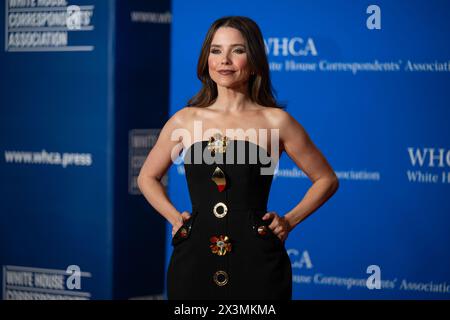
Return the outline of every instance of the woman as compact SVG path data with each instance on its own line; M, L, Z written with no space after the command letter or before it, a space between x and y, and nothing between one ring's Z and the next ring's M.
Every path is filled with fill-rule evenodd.
M156 143L146 159L138 178L138 185L149 203L171 223L174 249L169 264L167 283L169 299L292 299L292 273L290 261L284 245L290 231L333 195L338 187L338 180L333 170L300 124L277 104L272 93L268 63L261 31L254 21L245 17L233 16L219 19L212 24L204 41L198 63L198 76L204 87L188 102L188 106L175 113L164 126ZM304 197L292 210L283 215L267 211L267 202L274 169L282 152L286 152L314 183ZM185 149L184 164L193 211L179 213L169 200L160 181L181 150Z

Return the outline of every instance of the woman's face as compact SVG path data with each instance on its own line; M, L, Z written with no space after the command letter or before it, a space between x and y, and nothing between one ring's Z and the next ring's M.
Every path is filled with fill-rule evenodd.
M244 84L248 81L250 74L247 58L247 44L241 33L236 29L229 27L221 27L216 32L212 40L208 59L209 73L213 81L219 86L230 88L238 87Z

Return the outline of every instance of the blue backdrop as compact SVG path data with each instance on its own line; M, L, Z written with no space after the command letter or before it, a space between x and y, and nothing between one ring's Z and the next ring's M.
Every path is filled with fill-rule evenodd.
M42 7L38 1L9 1L1 1L0 12L0 59L0 153L0 258L3 299L102 299L143 297L160 298L163 291L165 223L140 194L136 184L136 178L143 161L168 113L168 80L171 12L169 1L121 0L114 1L88 0L47 1L48 6ZM67 267L75 265L81 273L81 287L70 286L72 273L67 271ZM78 11L71 9L70 5L76 5Z
M219 1L189 1L173 0L171 90L171 114L180 109L201 88L196 76L196 65L204 35L213 21L224 15L243 15L253 18L262 29L271 68L271 76L280 101L288 104L287 110L302 124L329 161L340 179L340 188L333 198L293 231L286 244L293 265L294 299L323 299L427 298L450 299L450 205L448 201L450 161L448 120L450 116L448 95L450 46L447 40L450 29L448 1L378 1L374 12L367 1L250 1L224 4ZM312 184L285 154L281 159L270 196L269 209L282 214L294 207ZM170 171L170 189L172 198L180 211L191 209L182 164ZM378 265L381 276L381 290L369 289L365 284L371 274L366 271L370 265ZM368 28L378 22L381 29ZM171 247L167 241L168 259Z
M294 298L384 299L393 298L450 299L449 182L450 178L449 119L448 97L450 45L447 40L450 29L449 1L378 1L373 9L364 1L250 1L224 4L218 0L206 1L86 0L55 1L50 7L32 7L32 1L7 0L0 4L0 260L3 299L43 299L58 298L99 299L143 297L159 298L164 288L164 271L171 253L170 227L148 204L136 187L136 176L161 127L169 116L184 106L200 87L196 74L196 63L206 31L214 20L224 15L243 15L251 17L261 26L266 44L273 83L280 101L288 104L288 110L304 127L340 177L340 188L334 197L292 232L286 244L293 266ZM312 184L287 156L283 156L275 177L268 208L282 214L294 207ZM169 172L169 194L179 211L191 209L182 165L174 165ZM367 267L377 265L381 275L381 290L369 289ZM79 268L81 280L80 288L70 286L73 273L71 264Z

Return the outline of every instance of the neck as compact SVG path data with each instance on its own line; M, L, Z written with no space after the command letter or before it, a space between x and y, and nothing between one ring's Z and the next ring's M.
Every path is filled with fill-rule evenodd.
M213 107L219 109L225 112L229 112L242 111L250 105L251 101L248 95L246 86L242 86L238 88L231 88L220 86L218 86L218 95Z

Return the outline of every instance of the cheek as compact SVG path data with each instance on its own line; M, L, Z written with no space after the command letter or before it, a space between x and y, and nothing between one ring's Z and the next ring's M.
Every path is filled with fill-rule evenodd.
M208 61L208 65L210 69L215 69L218 63L217 64L217 59L213 59L215 58L211 56L209 56Z
M234 62L236 66L240 69L244 69L247 68L248 64L247 63L247 58L245 57L240 57L238 58L237 58Z

